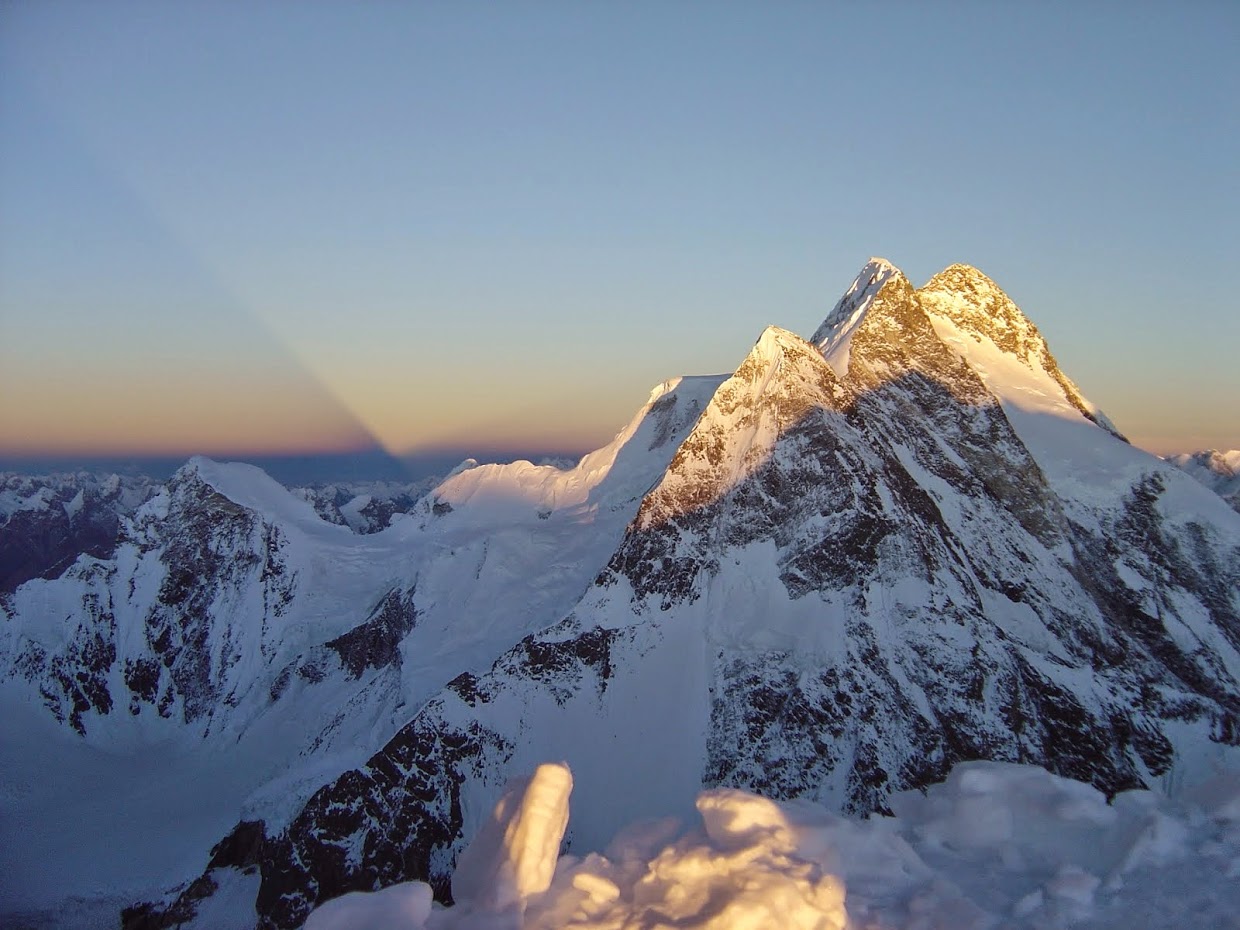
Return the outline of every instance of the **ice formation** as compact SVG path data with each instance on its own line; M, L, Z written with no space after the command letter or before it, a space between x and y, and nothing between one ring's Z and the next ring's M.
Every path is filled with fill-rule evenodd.
M568 821L572 777L567 765L544 764L538 767L531 777L512 781L496 806L493 815L459 859L452 881L453 897L465 907L476 907L489 911L518 911L531 896L545 892L550 885Z
M1179 802L1150 791L1123 792L1110 802L1094 788L1030 766L972 761L957 766L944 783L896 797L896 817L846 818L805 802L778 803L736 789L713 789L698 796L701 825L685 831L672 821L638 824L623 831L602 854L554 858L567 824L571 775L565 765L542 765L531 778L513 782L463 857L452 886L459 903L450 909L431 904L430 886L414 882L336 899L313 912L305 930L609 930L676 927L685 930L894 930L1011 928L1018 930L1236 927L1240 897L1240 777L1225 774Z

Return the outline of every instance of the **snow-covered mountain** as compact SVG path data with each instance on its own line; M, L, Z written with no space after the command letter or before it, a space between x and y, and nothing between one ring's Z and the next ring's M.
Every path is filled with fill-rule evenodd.
M23 841L0 843L0 913L65 912L65 898L103 898L111 914L201 871L205 851L242 816L275 825L290 817L319 785L364 762L433 694L462 671L484 672L499 653L567 611L616 547L644 492L663 470L718 380L687 378L661 384L624 432L570 470L521 462L503 466L465 464L384 531L361 535L322 519L311 505L251 466L194 459L127 515L105 551L83 554L56 577L30 579L0 600L0 765L4 832ZM120 835L129 851L123 858L109 853ZM177 811L177 830L167 829L168 811Z
M19 585L33 578L56 578L83 553L98 558L109 558L121 538L121 523L161 489L163 483L149 476L81 471L34 476L0 471L0 594L13 592ZM308 501L325 521L346 526L358 533L374 533L389 526L393 516L407 513L442 479L428 479L410 484L385 481L334 483L290 488L294 495Z
M1240 450L1220 451L1212 449L1169 456L1167 460L1222 496L1235 510L1240 511Z
M13 592L21 584L33 578L56 577L83 553L102 558L110 554L116 542L121 520L157 491L158 483L145 477L100 476L83 472L34 477L13 473L0 473L0 597Z
M290 488L292 493L310 503L321 518L330 523L347 526L356 533L367 534L379 532L390 525L394 517L411 512L420 499L440 482L442 478L429 478L413 483L382 481L328 483Z
M916 290L895 267L873 259L810 339L768 327L731 377L684 379L661 386L617 440L569 470L521 464L460 469L386 530L362 537L323 522L308 505L249 469L196 460L133 515L110 558L82 558L58 578L27 581L5 603L3 659L27 744L60 717L81 732L69 741L148 761L155 745L177 762L154 790L167 805L195 795L183 777L193 764L227 766L232 786L203 807L202 826L156 867L92 880L136 900L154 885L202 877L126 914L128 926L300 926L313 904L346 891L426 878L446 895L453 859L484 819L509 776L552 758L568 760L577 786L569 842L600 849L621 825L646 815L689 814L701 788L730 785L778 798L808 797L845 812L886 810L893 793L941 781L956 762L975 758L1039 764L1107 791L1192 781L1236 754L1240 736L1240 515L1178 469L1129 445L1058 367L1038 329L977 269L954 265ZM14 792L12 822L38 823L62 788ZM29 757L6 738L6 773Z

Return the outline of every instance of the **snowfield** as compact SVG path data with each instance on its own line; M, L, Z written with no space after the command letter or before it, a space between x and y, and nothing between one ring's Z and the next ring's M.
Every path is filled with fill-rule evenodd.
M696 800L701 822L686 828L672 820L639 824L622 831L602 853L554 858L569 819L570 774L566 765L541 765L532 776L513 781L463 857L452 882L456 907L433 906L430 886L419 882L397 884L378 892L347 894L312 912L304 930L618 930L622 928L683 928L687 930L958 930L1084 928L1091 930L1240 928L1240 776L1221 776L1180 800L1144 790L1121 793L1110 805L1096 789L1032 766L972 761L955 766L946 782L894 798L895 817L846 818L805 802L778 803L734 788L705 791Z

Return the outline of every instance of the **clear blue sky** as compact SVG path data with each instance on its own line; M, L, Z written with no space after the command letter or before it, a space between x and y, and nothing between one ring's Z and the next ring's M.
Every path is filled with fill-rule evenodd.
M1039 3L70 3L0 3L0 450L231 451L358 447L375 438L393 451L441 446L587 448L607 439L666 376L732 370L767 323L809 334L871 253L887 256L919 284L951 261L971 262L990 274L1044 331L1064 370L1140 444L1158 450L1240 446L1240 3Z

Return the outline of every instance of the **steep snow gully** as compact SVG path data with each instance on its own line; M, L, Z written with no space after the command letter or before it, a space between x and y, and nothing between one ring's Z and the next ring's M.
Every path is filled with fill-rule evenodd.
M249 466L194 459L162 486L9 481L0 497L6 529L48 541L33 558L15 560L0 593L0 875L0 919L21 926L123 926L296 928L327 900L392 887L359 907L404 913L413 926L1111 927L1155 911L1196 926L1225 926L1237 867L1232 788L1240 744L1240 513L1186 472L1218 463L1164 462L1131 446L1060 368L1040 332L990 278L956 264L916 289L893 264L873 258L810 339L770 326L731 375L665 381L614 441L572 467L466 464L422 495L289 491ZM335 912L365 922L343 902L312 918L324 927Z

